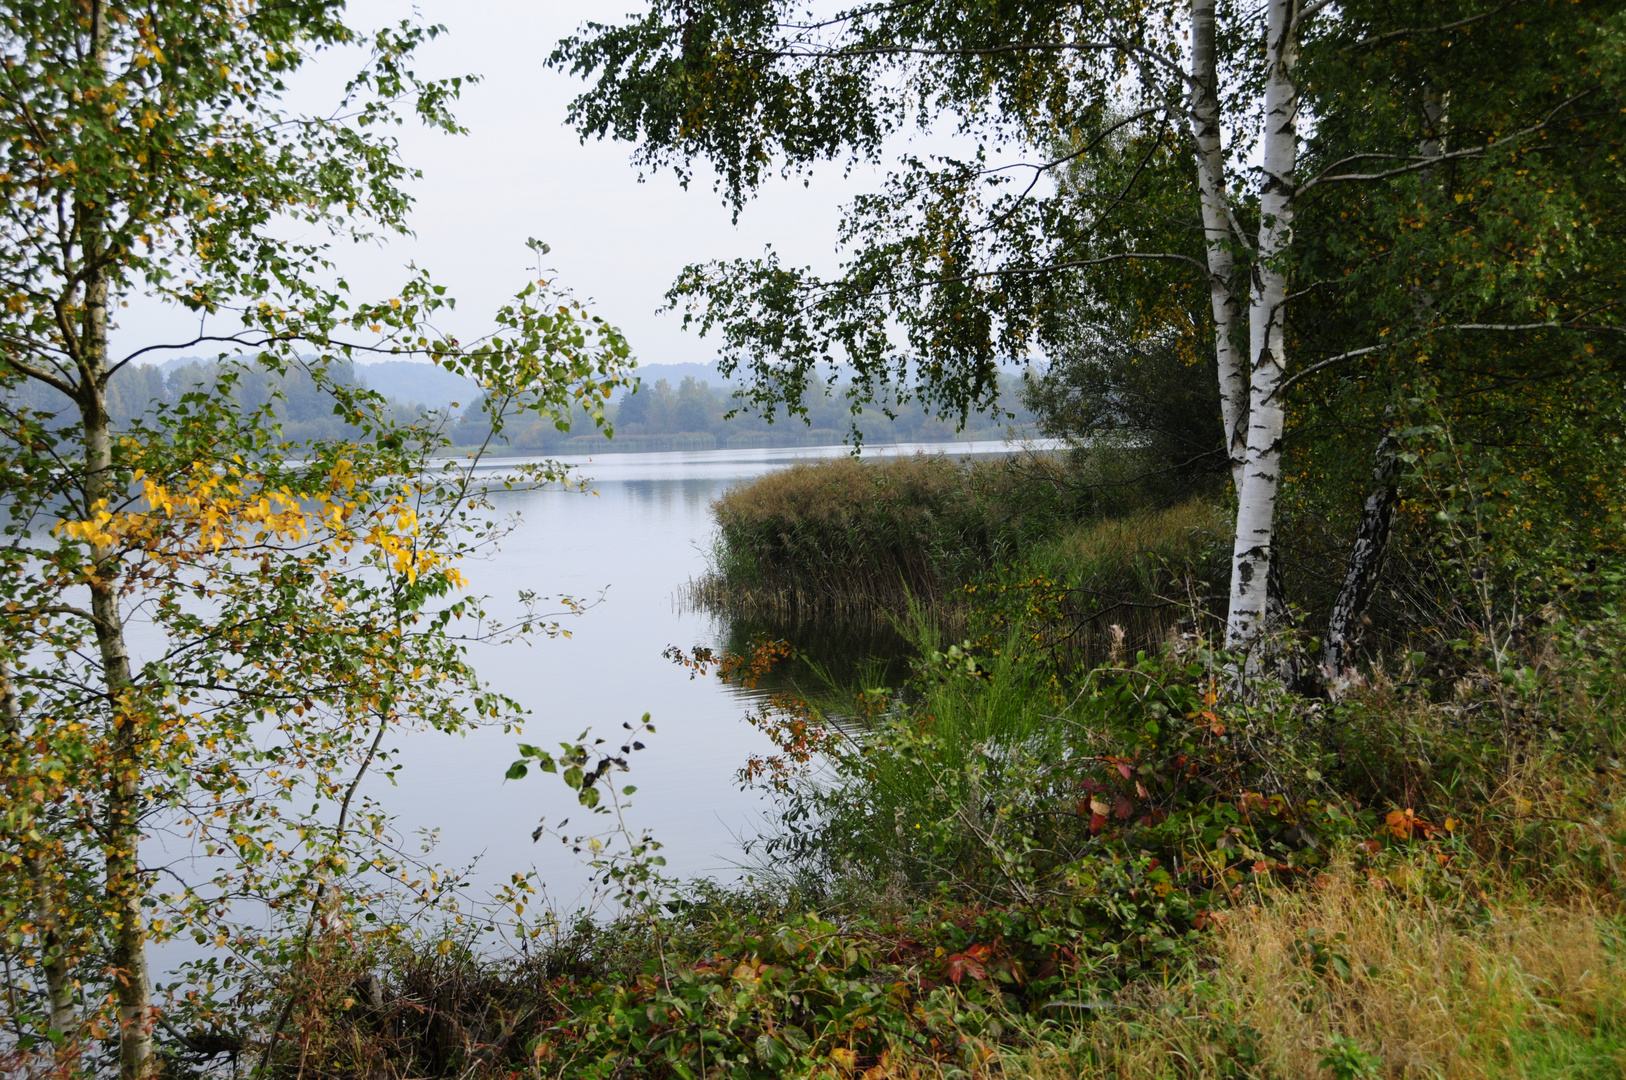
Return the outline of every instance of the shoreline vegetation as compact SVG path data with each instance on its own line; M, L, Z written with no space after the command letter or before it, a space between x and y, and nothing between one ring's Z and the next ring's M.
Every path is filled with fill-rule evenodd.
M959 462L933 457L803 463L729 490L714 506L720 533L712 572L693 597L744 627L725 649L670 650L674 662L753 692L749 719L777 748L744 763L739 777L774 800L764 832L747 846L748 875L733 885L663 879L657 838L616 826L625 799L610 784L632 749L524 749L511 778L544 761L609 816L598 834L554 834L592 863L621 914L609 919L527 908L536 897L515 885L517 952L495 956L475 929L451 927L340 962L308 1011L307 1067L332 1075L739 1078L1152 1078L1606 1077L1626 1070L1626 956L1619 851L1626 834L1621 627L1600 593L1579 594L1519 632L1499 661L1474 647L1438 647L1439 625L1408 624L1408 649L1374 657L1361 682L1313 695L1261 673L1237 696L1238 657L1215 650L1229 523L1225 492L1212 478L1170 485L1136 464L1145 451L1099 449L1062 456ZM825 664L792 643L818 621L852 626L851 648L882 624L910 649L903 666ZM376 1004L350 1006L358 963L385 973ZM1418 579L1416 536L1396 536L1397 583ZM1308 626L1326 595L1306 569L1295 623ZM1307 644L1288 628L1278 644L1285 655Z
M872 462L850 459L800 463L729 491L712 506L718 529L711 569L690 587L692 601L737 619L795 624L809 619L892 622L918 602L938 620L962 627L981 590L1029 593L1035 602L1059 605L1044 617L1069 620L1065 637L1072 649L1098 653L1111 625L1120 626L1119 648L1158 648L1171 627L1211 600L1226 568L1224 547L1230 526L1208 480L1148 494L1134 489L1136 450L1102 447L1082 470L1056 452L1025 452L968 462L924 454Z
M1331 700L1260 679L1244 702L1228 694L1238 660L1210 647L1214 552L1227 533L1223 491L1160 498L1090 487L1105 466L1086 458L962 463L920 458L800 464L729 491L715 505L721 533L709 602L787 618L887 619L914 650L903 684L820 680L785 639L760 633L733 652L673 651L673 660L758 694L750 719L779 749L746 763L739 776L775 798L775 817L749 850L750 875L735 885L661 880L656 843L620 830L560 838L591 858L624 914L608 921L553 913L514 923L524 947L504 960L467 928L359 956L386 973L377 1002L352 1005L358 958L338 963L302 1014L308 1068L329 1075L741 1078L966 1078L1606 1077L1626 1068L1626 926L1619 901L1626 773L1620 764L1621 628L1612 617L1556 619L1520 638L1518 677L1497 679L1474 654L1442 662L1417 649ZM617 807L619 794L591 778L597 752L575 746L556 762ZM1056 493L1035 505L1009 477L1051 469Z
M863 189L842 205L822 271L770 246L744 259L697 247L664 296L676 320L713 343L726 388L694 375L640 386L631 342L549 269L540 239L513 293L451 335L456 298L416 263L382 296L351 291L343 251L413 235L409 121L454 136L467 76L420 78L440 24L349 18L343 4L9 2L0 113L0 489L0 1080L1560 1080L1626 1077L1626 251L1626 16L1618 0L1057 4L862 4L809 17L789 0L653 0L619 23L585 22L541 63L583 81L564 118L582 139L626 141L641 178L705 179L737 216L768 183L834 168ZM638 450L826 441L850 430L890 443L1002 435L1008 423L1074 449L961 463L944 456L800 463L721 497L711 571L692 592L725 623L725 643L667 649L682 672L731 685L760 739L735 778L766 806L736 881L674 880L630 809L651 719L515 750L507 781L563 783L580 806L531 832L592 869L595 904L556 911L535 875L516 874L484 904L396 829L384 792L405 731L517 730L529 710L480 679L473 647L554 637L580 602L530 593L490 612L459 569L513 527L476 469L492 448L525 455L501 482L552 484L585 430ZM120 346L128 306L198 322L170 345ZM919 153L906 131L958 133L966 154ZM606 254L662 251L597 229Z

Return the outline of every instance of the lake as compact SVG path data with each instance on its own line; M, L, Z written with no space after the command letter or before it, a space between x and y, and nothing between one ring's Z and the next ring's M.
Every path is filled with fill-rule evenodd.
M405 735L398 743L399 788L377 780L371 793L397 816L400 831L438 830L437 860L452 868L478 857L468 897L478 901L513 873L535 869L552 903L567 910L585 898L586 869L554 839L530 840L540 817L585 826L590 816L556 777L536 774L517 782L502 778L521 740L549 749L589 728L612 740L648 712L657 729L619 782L637 785L628 820L633 829L649 828L664 845L669 873L734 879L740 872L741 840L759 832L766 806L758 793L741 791L734 775L750 754L771 747L743 718L752 700L711 677L695 679L661 655L668 646L719 645L727 628L680 603L685 585L705 572L713 531L708 505L728 487L800 460L845 454L849 447L624 454L562 459L592 481L589 495L551 487L492 494L499 512L517 517L499 552L463 566L472 593L490 596L488 608L496 618L512 619L520 590L604 599L581 616L562 620L572 637L473 647L469 656L487 685L518 700L531 712L522 736L485 728L457 738L432 731ZM972 456L1012 450L997 441L865 447L865 458L924 452Z

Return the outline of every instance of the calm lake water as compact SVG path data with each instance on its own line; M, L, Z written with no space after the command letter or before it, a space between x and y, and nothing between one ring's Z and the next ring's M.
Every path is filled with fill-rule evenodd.
M590 816L556 777L536 774L518 782L502 778L521 740L551 749L588 728L612 740L648 712L657 729L619 782L637 785L628 819L633 829L649 828L664 845L669 871L679 877L738 876L742 839L759 833L766 805L757 793L740 791L734 775L750 754L770 746L743 718L751 701L711 677L695 679L661 655L668 646L719 645L728 628L680 604L683 587L705 571L713 530L708 504L730 486L805 459L845 454L849 448L837 447L609 455L565 460L591 479L591 495L549 488L494 494L499 511L516 516L515 528L495 555L463 567L472 592L490 597L488 608L497 618L513 617L520 590L605 599L580 617L562 620L571 638L472 647L471 658L487 685L516 699L531 711L522 736L485 728L460 737L431 732L406 734L398 743L398 787L379 781L371 792L398 817L399 831L438 830L437 860L452 868L478 858L468 897L478 901L513 873L535 870L553 903L567 910L585 898L586 868L554 839L530 840L539 818L588 826ZM865 448L866 458L926 452L966 455L1009 451L993 441Z

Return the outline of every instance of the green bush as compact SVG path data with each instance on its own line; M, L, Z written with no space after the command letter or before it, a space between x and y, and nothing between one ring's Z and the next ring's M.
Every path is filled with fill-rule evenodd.
M1229 514L1201 497L1168 508L1134 510L1124 515L1075 524L1031 546L1022 565L992 573L979 582L965 586L972 637L989 649L1000 647L1006 635L1017 634L1025 648L1042 647L1057 673L1105 662L1117 663L1143 649L1158 652L1174 629L1220 631L1231 552Z

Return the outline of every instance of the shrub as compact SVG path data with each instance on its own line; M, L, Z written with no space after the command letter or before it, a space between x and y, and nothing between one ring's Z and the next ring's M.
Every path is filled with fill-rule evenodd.
M1201 497L1167 508L1134 510L1122 516L1081 522L1033 545L1020 566L991 574L983 581L965 586L973 636L987 648L997 648L1008 634L1020 635L1024 647L1044 649L1058 672L1076 671L1101 662L1117 663L1141 650L1158 651L1175 627L1219 633L1230 555L1230 515Z

